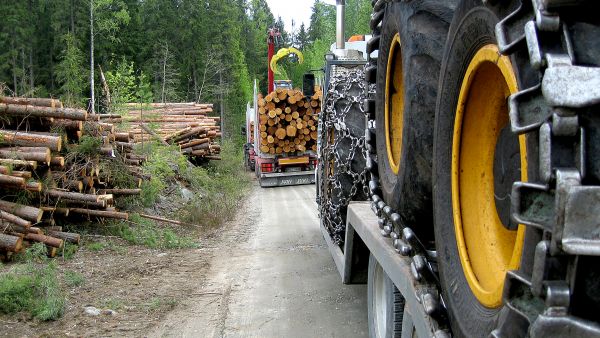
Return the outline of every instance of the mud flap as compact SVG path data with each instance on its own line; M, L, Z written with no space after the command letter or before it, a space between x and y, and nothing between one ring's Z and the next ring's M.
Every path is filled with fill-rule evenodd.
M260 177L260 187L266 187L289 186L294 185L315 184L315 175L314 171L303 171L305 172L291 173L277 173L267 174L263 173Z

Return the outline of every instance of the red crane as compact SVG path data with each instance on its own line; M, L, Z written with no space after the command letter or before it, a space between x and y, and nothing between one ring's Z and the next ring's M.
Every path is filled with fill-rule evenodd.
M275 53L275 45L277 41L281 35L277 27L269 28L267 41L268 47L268 62L267 66L268 70L268 94L274 90L274 73L270 66L271 60Z

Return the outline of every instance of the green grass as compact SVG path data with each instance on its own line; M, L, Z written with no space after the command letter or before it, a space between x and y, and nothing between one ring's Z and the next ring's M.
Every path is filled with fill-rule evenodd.
M177 304L177 300L176 300L172 298L165 298L153 297L148 302L140 304L139 307L148 312L151 312L158 311L164 308L169 309L170 309L174 308Z
M244 173L242 148L233 142L226 142L222 143L221 161L212 161L205 167L190 166L185 157L174 146L165 146L155 143L148 143L142 148L136 149L138 153L148 156L148 161L143 165L144 172L153 178L143 183L141 197L141 204L147 207L152 206L158 199L170 182L177 180L186 182L191 189L198 192L199 197L187 204L178 214L181 220L198 225L215 226L231 219L237 212L237 208L250 188L250 179Z
M106 247L107 249L107 244L103 242L91 242L86 244L86 247L88 250L96 252L104 250Z
M71 243L65 243L65 244L61 250L63 258L67 260L72 259L78 250L79 248L79 246Z
M40 249L35 245L28 249L22 259L27 262L13 265L9 270L0 273L0 313L4 313L8 314L22 312L26 312L30 313L32 317L45 321L58 319L64 313L66 298L60 286L55 261L38 263Z
M189 248L194 248L199 246L191 237L177 235L172 229L165 229L157 227L154 221L140 217L139 214L132 213L129 218L130 223L122 222L114 222L105 229L110 235L117 236L134 245L143 245L152 248L170 249Z
M101 303L102 307L103 308L113 310L115 311L120 310L124 308L125 303L123 300L115 298L110 298L106 300L105 300Z
M73 287L77 287L83 285L85 281L85 279L83 275L77 272L69 270L66 270L63 277L64 281L68 286Z
M94 137L85 135L81 137L78 145L71 150L77 152L77 153L85 156L89 156L98 154L99 150L102 145L102 139L99 137Z
M36 243L24 251L16 255L14 259L16 262L25 263L42 263L48 261L47 250L46 246L42 243Z
M190 223L207 226L216 226L224 222L232 219L238 212L238 208L243 200L244 196L248 193L251 181L248 176L244 174L243 159L243 154L240 147L237 147L235 143L231 142L225 142L222 146L222 150L221 154L222 160L218 161L212 161L207 168L193 168L191 172L187 175L193 186L200 190L203 193L185 208L185 215L184 220Z

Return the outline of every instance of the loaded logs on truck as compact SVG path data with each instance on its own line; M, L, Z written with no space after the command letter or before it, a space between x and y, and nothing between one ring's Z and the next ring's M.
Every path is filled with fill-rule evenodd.
M70 223L88 219L105 218L128 219L128 214L118 210L115 205L115 197L139 194L142 179L147 178L139 167L146 158L133 153L135 136L128 132L117 132L111 122L118 122L115 115L92 115L81 109L64 108L60 101L52 99L0 97L0 256L6 258L36 242L45 243L50 256L55 255L65 242L79 243L81 237L75 233L66 232L55 222L60 219L69 219ZM126 184L121 176L127 176Z
M130 109L124 114L123 119L128 122L130 126L129 133L133 135L134 142L139 143L156 140L164 144L173 144L178 146L182 154L192 159L218 160L221 147L214 140L221 135L220 124L220 117L208 116L212 111L212 104L184 103L155 103L142 105L131 103L126 106Z
M263 153L276 154L292 154L298 152L304 152L308 150L317 151L317 127L318 115L321 109L320 103L322 92L318 91L312 97L305 97L300 90L279 88L263 97L259 94L258 103L259 118L258 125L258 131L260 139L260 149Z

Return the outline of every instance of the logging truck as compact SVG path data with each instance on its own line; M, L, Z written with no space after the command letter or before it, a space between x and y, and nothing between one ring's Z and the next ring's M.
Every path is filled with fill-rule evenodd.
M344 283L367 283L369 336L379 337L600 337L600 236L600 113L600 22L598 1L578 0L372 0L371 32L362 61L344 44L344 0L337 0L337 26L336 49L326 56L328 75L320 119L317 197L322 232ZM365 67L342 64L352 58Z
M264 96L258 93L257 82L254 82L253 103L247 105L245 134L247 139L244 147L245 161L247 169L254 170L261 187L268 187L310 184L315 183L317 120L320 104L320 95L314 93L314 81L312 81L313 86L305 90L306 96L300 91L294 89L290 80L274 80L274 57L275 43L279 35L277 29L270 29L268 36L268 94ZM298 50L290 49L299 54Z

